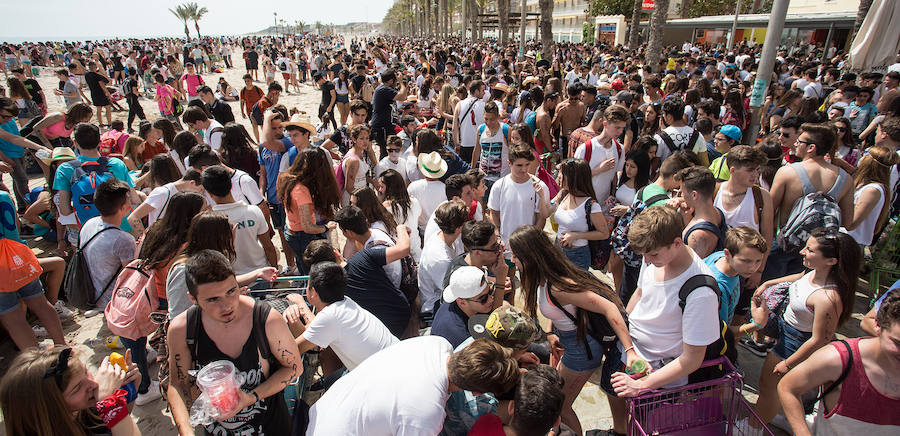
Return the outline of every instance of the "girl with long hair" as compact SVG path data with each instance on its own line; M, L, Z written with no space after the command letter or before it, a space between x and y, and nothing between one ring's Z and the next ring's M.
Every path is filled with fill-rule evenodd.
M617 206L613 207L609 212L615 216L621 216L633 202L637 191L649 184L650 176L650 158L645 152L638 150L634 150L625 155L625 163L615 194Z
M560 187L557 182L542 164L542 160L536 149L531 129L524 122L511 126L509 137L509 141L511 145L525 145L529 147L536 158L530 162L527 169L528 173L537 177L547 185L551 196L556 196L559 191Z
M199 144L197 137L189 131L181 131L174 137L172 149L167 153L175 163L182 175L184 175L190 167L188 164L188 156L192 148Z
M367 160L367 150L371 147L370 134L370 129L364 125L355 125L350 130L350 136L353 143L352 147L346 154L344 158L340 163L343 168L344 182L344 188L341 194L341 205L345 206L349 204L350 196L355 189L371 184L374 185L374 180L369 176L370 164Z
M781 146L777 138L772 139L767 139L756 146L765 153L767 157L767 162L760 167L760 185L763 189L770 190L773 183L776 172L782 166L783 154Z
M341 69L338 73L337 77L333 80L336 94L336 105L340 115L340 125L343 126L347 124L347 120L350 112L349 105L350 101L349 92L350 94L349 75L349 70Z
M658 102L651 102L653 103L646 104L643 109L645 116L643 124L640 133L641 136L652 136L656 134L660 131L661 111L661 104Z
M252 140L245 128L241 125L233 122L228 122L223 128L223 132L221 142L221 157L224 164L230 168L239 169L247 173L254 181L259 182L259 178L260 166L256 151L251 147Z
M152 127L159 131L159 136L166 148L169 149L173 146L175 136L177 135L178 131L173 123L166 119L162 118L153 122Z
M900 157L892 150L883 146L873 146L868 149L868 153L860 160L857 170L854 175L855 192L854 197L854 212L852 222L844 223L842 230L849 234L863 247L872 244L874 238L884 227L889 216L890 206L890 199L889 190L891 169L900 162ZM849 121L847 125L849 131Z
M12 361L8 371L0 383L0 407L2 411L6 435L59 436L83 436L105 434L117 436L138 436L142 433L125 407L125 398L115 393L124 385L141 379L137 366L132 362L130 350L125 353L126 370L123 370L106 358L101 361L98 370L92 375L72 347L56 346L52 348L32 348L22 352ZM114 416L121 417L109 429L102 418ZM121 401L121 415L114 412L106 405L107 400L111 406Z
M851 167L855 167L859 161L860 152L856 146L856 142L852 133L850 120L844 117L840 117L831 121L837 132L836 136L837 140L836 146L834 152L834 157L842 159ZM851 175L854 172L850 171Z
M627 414L624 401L612 394L611 376L622 364L618 342L626 352L628 365L639 358L633 348L624 317L624 307L614 291L586 270L578 267L566 259L559 247L554 245L543 230L534 226L522 226L511 234L509 244L515 265L521 276L521 286L525 312L536 318L538 310L552 322L552 331L547 337L554 357L562 356L557 367L565 383L564 390L565 398L560 419L577 434L582 434L582 428L572 404L586 382L596 370L602 366L601 387L606 391L613 417L615 431L625 433ZM609 327L606 332L588 332L589 312L602 317ZM616 336L618 341L598 342L594 335Z
M17 119L20 127L25 125L34 118L42 115L40 107L33 100L31 95L22 81L15 77L9 77L7 80L9 94L9 98L14 101L18 108Z
M418 227L418 220L422 210L421 206L416 198L410 197L403 176L396 170L390 169L380 173L378 188L382 204L393 216L395 222L404 224L413 229ZM422 249L421 238L417 230L410 233L411 254L416 261L420 259Z
M48 114L34 125L31 134L27 134L28 139L43 144L49 148L61 147L62 146L74 148L74 144L71 138L75 125L82 122L90 122L93 116L93 109L88 105L84 103L76 103L70 107L64 112L54 112Z
M776 391L777 383L784 374L804 361L813 353L831 341L837 329L847 321L852 313L862 257L862 251L854 238L845 233L820 228L813 231L801 253L806 271L765 282L756 291L753 298L762 298L763 291L777 284L791 282L787 292L788 301L783 314L770 322L776 322L778 331L776 344L766 357L760 375L758 400L754 408L763 423L768 423L782 408Z
M725 111L722 120L722 124L728 124L735 125L743 131L747 126L747 114L744 105L744 100L742 95L737 89L730 89L725 95L725 102L724 100Z
M122 159L129 171L140 171L144 164L142 153L146 142L142 138L135 136L130 136L125 142L122 153Z
M564 254L572 263L581 268L588 270L592 261L588 240L603 240L609 238L609 229L601 205L597 200L591 180L591 170L589 164L583 159L567 159L561 164L557 180L561 189L551 202L558 205L553 215L558 225L556 242L562 249ZM589 230L588 219L595 229ZM587 201L591 202L589 215Z
M454 117L453 114L456 103L459 101L455 94L453 86L445 82L440 91L437 108L439 117L438 123L436 127L438 130L451 131ZM447 135L448 137L453 135Z
M777 101L774 107L769 114L764 125L769 133L776 131L778 129L783 118L799 111L801 102L803 97L803 90L792 89L785 92Z
M369 223L369 227L378 229L396 238L396 221L390 211L379 200L375 191L369 187L362 187L355 190L351 196L351 204L359 208Z
M525 91L519 97L518 106L514 109L512 111L509 118L509 123L512 125L520 123L524 123L525 118L532 112L534 107L533 100L529 92Z
M307 275L310 265L303 263L303 254L308 244L316 239L325 239L328 228L325 224L332 219L336 210L340 207L340 194L330 162L324 150L318 147L307 147L301 151L288 170L280 174L277 181L277 195L285 209L286 217L286 240L294 254L300 274Z

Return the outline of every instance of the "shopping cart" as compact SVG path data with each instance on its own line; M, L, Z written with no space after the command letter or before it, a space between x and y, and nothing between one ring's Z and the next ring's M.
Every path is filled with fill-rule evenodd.
M741 376L726 357L719 358L703 362L702 367L724 365L725 373L722 377L675 388L650 391L628 400L629 418L629 436L671 435L713 436L730 435L748 436L753 435L774 436L752 409L742 395L743 381Z

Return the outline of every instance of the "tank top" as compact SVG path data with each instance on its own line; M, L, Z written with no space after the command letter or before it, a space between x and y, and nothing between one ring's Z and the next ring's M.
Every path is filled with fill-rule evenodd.
M359 163L358 169L354 177L354 190L367 185L366 175L369 172L370 166L366 161L365 156L359 156L351 149L347 156L356 156ZM346 205L349 204L350 198L350 193L345 190L342 195L342 204ZM347 159L346 158L341 162L345 175L347 170Z
M741 226L747 226L759 230L759 226L755 217L756 205L753 196L752 187L747 189L743 199L739 205L734 209L729 211L724 206L722 195L723 190L719 189L714 200L714 205L724 214L725 220L729 228L735 228Z
M263 351L258 343L258 336L265 337L265 321L271 308L268 304L256 301L253 308L253 322L251 332L237 358L232 358L221 351L205 331L200 316L199 308L195 306L188 310L188 318L197 317L197 328L196 344L197 356L193 356L196 366L201 367L217 360L229 360L246 379L241 388L248 392L260 385L278 368L278 362L268 352L268 374L264 373L260 358ZM275 394L243 409L230 419L223 422L216 421L204 427L205 433L213 435L272 435L289 434L291 427L291 419L283 395ZM254 333L259 329L263 329L261 335Z
M470 97L460 103L459 123L460 135L460 147L474 147L477 140L477 128L483 122L484 116L484 104L479 102L475 97Z
M900 409L900 398L891 398L878 391L872 384L867 375L860 355L859 346L860 337L846 340L851 347L853 363L845 379L840 385L841 389L837 403L831 411L826 412L824 405L820 404L815 419L815 432L816 436L835 435L860 435L875 436L900 434L900 414L895 412ZM846 368L849 358L846 347L837 341L830 345L836 348L841 357L842 367Z
M883 185L879 183L869 183L857 189L854 194L854 203L856 203L863 191L870 188L877 189L880 196L875 206L862 222L856 229L848 231L842 227L841 231L850 235L856 240L858 244L867 246L871 244L874 234L876 225L878 220L886 198Z
M783 317L786 322L798 330L804 332L812 332L814 319L814 312L807 305L807 299L812 293L821 289L833 287L829 285L818 287L811 284L809 280L811 273L807 273L800 279L791 284L788 291L789 295L789 302L784 312Z
M542 285L537 288L538 309L543 316L552 321L554 327L562 331L572 331L576 329L575 324L567 317L563 311L549 300L547 285ZM576 307L571 304L563 305L563 309L574 316L576 313Z
M45 135L49 136L48 140L49 139L54 139L60 137L70 137L73 131L74 127L70 128L65 128L65 119L63 119L45 128L44 131Z

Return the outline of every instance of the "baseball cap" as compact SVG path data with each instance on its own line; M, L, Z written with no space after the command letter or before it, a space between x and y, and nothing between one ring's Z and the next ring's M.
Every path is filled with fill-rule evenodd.
M506 304L487 314L477 314L470 317L468 321L468 330L473 339L486 338L492 340L505 347L516 349L523 349L532 343L543 340L544 332L538 324L522 310L514 306Z
M620 91L625 89L625 84L622 80L618 79L612 81L611 86L614 90Z
M454 271L451 276L448 285L443 292L443 300L448 303L454 302L458 298L466 299L475 297L484 292L485 288L488 284L487 277L484 271L478 267L468 266L463 266Z
M725 135L738 143L742 137L742 133L740 128L736 126L729 124L725 124L720 127L719 132Z
M626 91L620 91L615 95L614 100L617 101L622 101L626 103L627 104L631 104L632 100L633 100L633 96L630 92Z

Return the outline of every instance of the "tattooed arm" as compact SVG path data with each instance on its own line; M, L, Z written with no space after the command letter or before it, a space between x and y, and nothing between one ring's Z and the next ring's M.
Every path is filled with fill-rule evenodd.
M189 409L195 398L199 395L199 391L189 378L188 371L192 366L192 358L186 342L186 312L173 319L170 324L167 335L169 350L168 362L169 366L169 385L167 389L167 397L176 427L180 436L193 435L193 429L189 421Z
M704 258L714 252L717 242L717 236L711 232L701 229L693 231L688 237L688 246L694 250L694 251L699 257Z
M280 368L270 368L270 373L266 380L254 389L260 399L281 393L287 385L303 373L302 361L298 352L298 348L284 318L277 311L271 310L266 323L266 331L271 351L280 364Z

